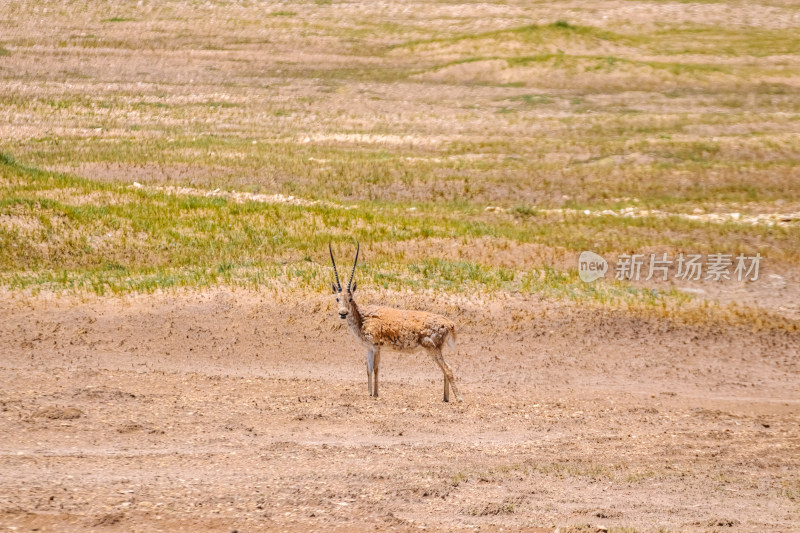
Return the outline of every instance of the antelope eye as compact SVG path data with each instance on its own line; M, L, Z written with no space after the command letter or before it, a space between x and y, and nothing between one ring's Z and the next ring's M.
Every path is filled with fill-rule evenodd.
M339 298L337 296L336 301L339 302Z

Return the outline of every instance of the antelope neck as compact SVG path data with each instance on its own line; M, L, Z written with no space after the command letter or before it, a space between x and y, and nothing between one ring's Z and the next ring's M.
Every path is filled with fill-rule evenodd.
M362 317L359 310L357 304L353 298L351 301L351 309L349 314L348 312L347 321L349 326L359 338L363 338L362 335Z

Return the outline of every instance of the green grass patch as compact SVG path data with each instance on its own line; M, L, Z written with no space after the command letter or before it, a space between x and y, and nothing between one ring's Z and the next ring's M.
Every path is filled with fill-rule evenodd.
M574 55L562 53L549 53L530 56L509 57L505 58L510 67L523 66L528 66L532 64L547 64L555 68L568 68L573 69L580 68L587 72L601 70L611 71L624 65L642 68L643 67L666 71L677 76L688 74L717 73L730 73L732 68L722 65L699 63L667 62L634 60L620 57L583 55ZM471 58L472 61L481 59Z
M529 44L534 43L544 43L560 38L572 38L579 37L593 40L626 43L631 41L631 37L589 26L572 25L565 21L561 20L548 25L526 25L506 29L467 34L462 34L449 37L441 37L409 41L390 47L394 48L408 48L413 49L421 46L433 44L455 44L460 42L486 40L501 41L514 40Z
M675 54L702 54L728 56L747 56L762 57L776 55L791 55L800 53L800 38L796 28L775 28L767 30L758 28L733 28L721 26L693 26L695 27L672 28L659 30L649 35L649 46L660 53Z
M437 256L436 246L424 255L410 256L394 253L394 247L402 242L429 239L460 240L467 246L472 240L489 237L508 243L538 243L557 249L565 247L575 254L588 248L604 254L629 248L644 249L658 244L667 248L736 253L754 251L730 235L744 231L753 238L758 231L733 225L720 228L720 240L704 243L696 236L708 232L704 223L680 219L562 216L548 215L521 204L506 215L487 217L480 211L459 211L463 204L419 204L415 212L391 203L361 204L353 208L323 205L303 206L234 201L227 198L172 194L110 183L95 182L66 174L43 171L20 164L10 154L0 155L0 221L0 283L15 289L88 291L104 295L183 287L203 287L221 283L249 287L278 284L311 290L325 290L330 276L326 248L329 241L349 249L356 238L366 251L358 273L371 286L394 290L440 290L448 292L509 292L575 301L666 309L689 299L674 289L666 292L634 287L613 281L585 285L574 270L558 270L543 260L523 269L494 265L491 258L454 260ZM762 238L774 237L774 230L762 229ZM793 233L786 230L784 238L791 242Z
M510 98L511 101L518 101L526 105L531 106L545 105L553 103L553 98L546 95L526 94L521 95Z

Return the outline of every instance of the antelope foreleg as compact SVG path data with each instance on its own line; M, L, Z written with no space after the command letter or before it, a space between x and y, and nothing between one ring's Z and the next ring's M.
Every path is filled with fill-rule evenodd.
M366 361L368 380L368 387L369 395L373 397L373 371L374 367L375 355L374 349L368 349L366 357Z
M373 391L373 396L377 398L378 396L378 381L380 358L380 349L375 347L374 354L374 368Z

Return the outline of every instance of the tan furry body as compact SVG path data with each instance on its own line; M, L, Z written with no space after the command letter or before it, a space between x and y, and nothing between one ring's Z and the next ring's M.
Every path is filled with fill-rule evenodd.
M387 307L367 306L361 313L362 326L359 331L354 331L365 343L375 346L379 346L403 352L412 351L425 347L442 347L450 334L455 341L455 324L450 320L442 316L426 312L396 309Z

